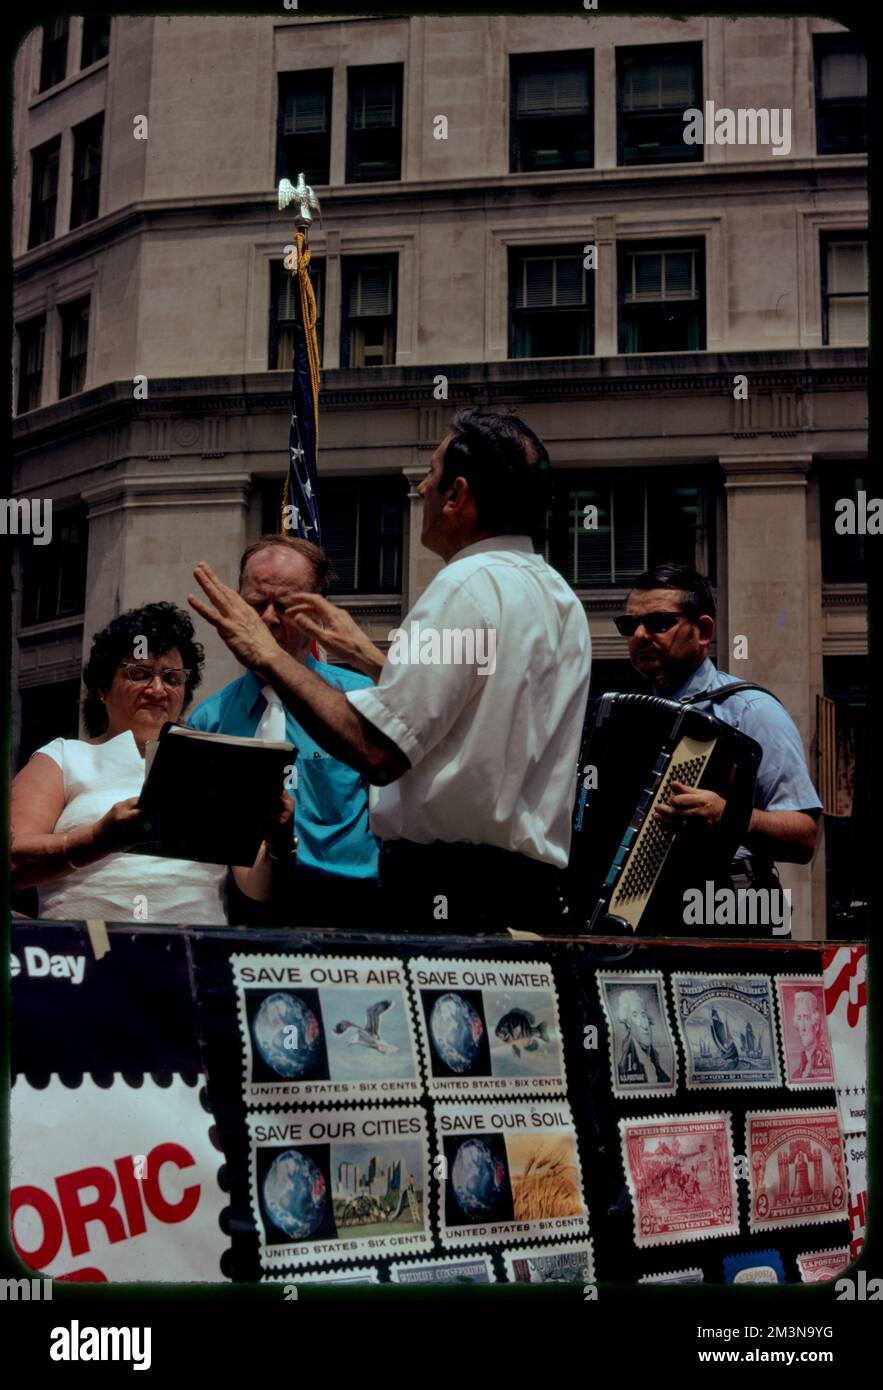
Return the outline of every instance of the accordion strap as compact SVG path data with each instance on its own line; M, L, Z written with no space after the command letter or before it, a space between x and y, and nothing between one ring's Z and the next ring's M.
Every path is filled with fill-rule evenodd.
M781 704L782 703L774 693L757 683L745 681L734 681L724 686L685 697L680 703L686 705L691 705L702 702L718 702L724 700L734 693L746 690L757 690L767 694Z

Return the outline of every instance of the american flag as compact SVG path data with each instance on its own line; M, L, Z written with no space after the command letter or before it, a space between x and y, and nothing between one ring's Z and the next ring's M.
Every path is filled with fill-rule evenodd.
M317 495L318 380L319 364L315 304L308 268L310 254L303 232L296 232L296 268L292 270L294 311L294 346L289 445L289 466L283 499L282 532L322 544Z

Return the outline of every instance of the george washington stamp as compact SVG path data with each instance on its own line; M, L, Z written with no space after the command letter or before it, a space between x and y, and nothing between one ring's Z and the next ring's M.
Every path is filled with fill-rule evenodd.
M841 1133L837 1110L828 1109L755 1112L746 1114L746 1149L749 1165L750 1209L749 1228L753 1232L846 1219L848 1212L847 1191Z
M686 1087L690 1090L729 1089L752 1087L776 1087L780 1084L772 984L770 979L764 976L688 974L674 973L672 977L676 1016L686 1059Z
M619 1127L625 1176L632 1199L635 1244L642 1248L738 1234L739 1225L730 1114L726 1112L619 1120Z
M802 1283L818 1283L833 1280L849 1265L851 1258L849 1248L842 1248L798 1254L796 1260Z
M803 976L789 975L776 978L786 1086L792 1090L835 1086L835 1081L825 1008L823 980L821 976Z
M666 1011L664 983L661 972L645 971L613 971L597 974L598 987L607 1020L611 1076L613 1093L617 1098L656 1097L673 1094L677 1088L677 1056Z

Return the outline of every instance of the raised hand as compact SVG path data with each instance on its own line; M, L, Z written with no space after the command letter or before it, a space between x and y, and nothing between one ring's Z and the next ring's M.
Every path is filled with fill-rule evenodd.
M315 593L304 592L292 597L286 605L286 614L300 630L321 644L329 654L352 665L373 677L378 673L384 662L383 653L374 645L349 614L322 596Z
M191 593L187 599L191 607L215 628L230 650L243 665L256 670L277 655L279 650L275 639L259 616L234 589L222 582L207 564L200 562L192 573L215 608L210 607Z

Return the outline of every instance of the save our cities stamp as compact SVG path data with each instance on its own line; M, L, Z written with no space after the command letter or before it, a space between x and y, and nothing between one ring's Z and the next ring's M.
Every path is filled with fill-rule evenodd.
M752 1087L778 1087L780 1080L772 981L764 976L672 973L672 982L676 1017L686 1060L685 1084L688 1090L730 1089Z
M417 1096L422 1089L415 1035L403 962L394 959L268 954L231 956L243 1061L243 1095L247 1104L302 1103L409 1099Z
M776 976L781 1036L785 1068L785 1086L793 1090L835 1086L835 1079L828 1030L822 976Z
M438 1102L435 1107L436 1139L442 1177L439 1192L439 1219L442 1242L447 1248L565 1235L588 1235L589 1221L572 1113L566 1101L546 1098L530 1101L475 1103Z
M726 1112L619 1120L619 1127L624 1171L633 1206L634 1241L638 1247L649 1247L738 1234L739 1225L730 1114Z
M252 1213L259 1238L261 1264L266 1270L332 1263L426 1251L432 1243L428 1206L428 1142L425 1112L417 1106L390 1109L306 1110L295 1115L280 1113L247 1115L249 1141L249 1182Z
M471 961L417 958L408 963L417 1001L417 1017L426 1065L428 1093L434 1097L484 1097L509 1094L566 1094L566 1080L555 984L550 966L541 962Z
M666 1011L663 977L659 971L612 971L597 973L598 987L608 1026L610 1064L613 1093L617 1098L673 1095L677 1088L677 1055Z
M749 1112L746 1116L746 1150L749 1163L750 1211L749 1226L752 1232L847 1219L848 1214L847 1191L842 1141L837 1110L832 1109L818 1110L780 1110L768 1112Z

